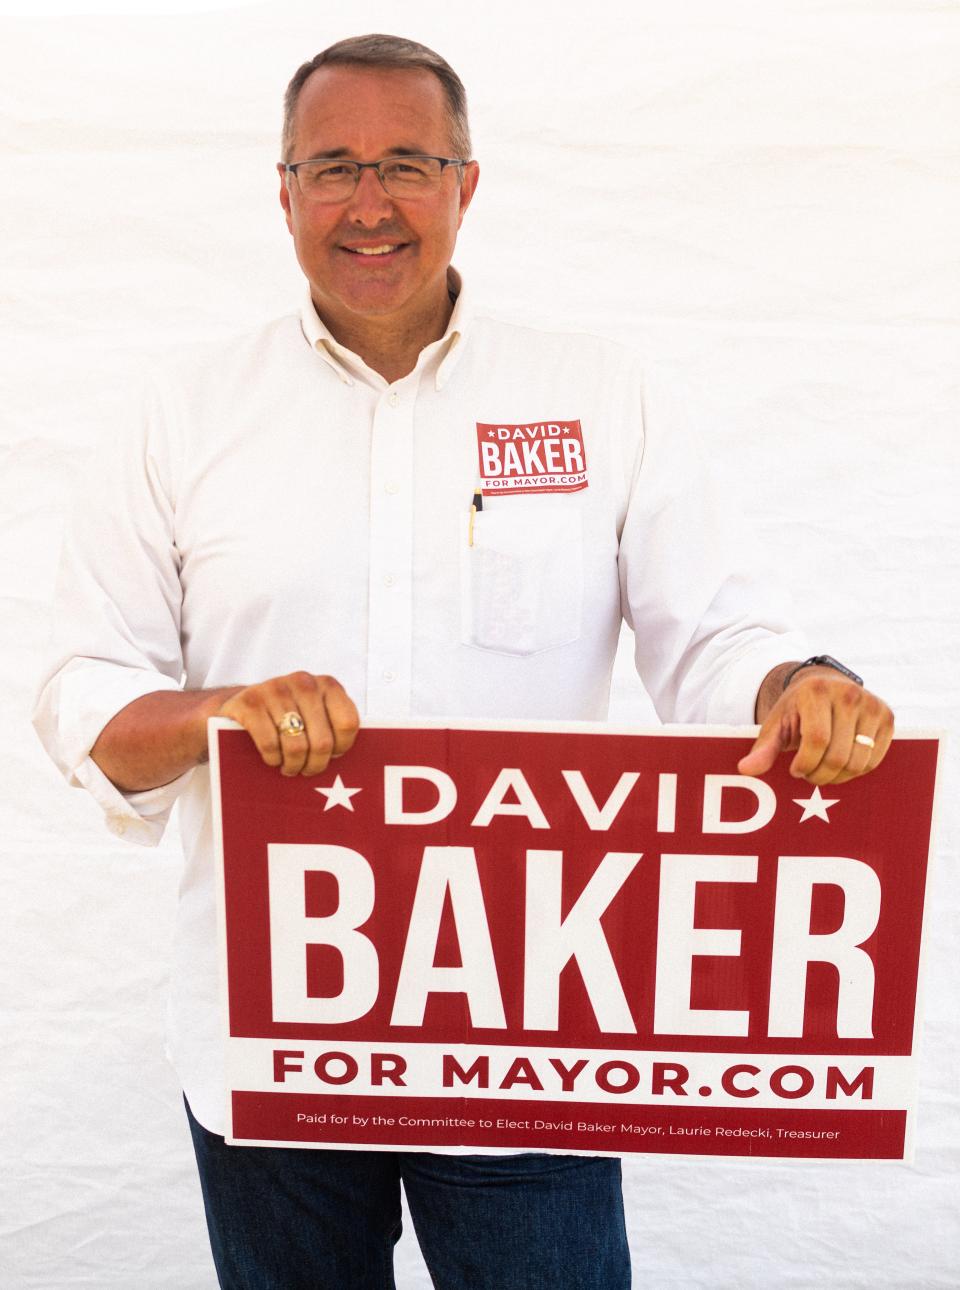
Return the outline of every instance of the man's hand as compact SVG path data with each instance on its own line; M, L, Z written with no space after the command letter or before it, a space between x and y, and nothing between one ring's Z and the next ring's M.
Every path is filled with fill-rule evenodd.
M877 768L886 753L893 735L894 715L884 701L830 667L809 667L799 671L783 693L775 697L792 665L786 664L773 670L766 678L758 696L757 717L763 724L751 751L737 764L740 774L761 775L771 769L782 750L797 750L790 766L790 774L816 785L840 784ZM857 735L873 741L873 747L856 739Z
M118 789L129 793L163 786L207 759L207 718L218 715L232 718L249 731L264 761L287 775L322 773L331 758L351 747L360 723L356 708L339 683L331 677L298 672L247 687L223 687L209 690L152 692L129 704L106 725L91 750L91 757ZM297 712L305 724L303 734L281 735L277 727L285 714Z
M264 762L270 767L280 767L284 776L322 774L331 759L347 751L353 744L359 725L357 708L335 678L299 671L242 689L228 697L216 714L237 721L251 736ZM304 724L303 733L281 733L279 727L284 715L299 714Z

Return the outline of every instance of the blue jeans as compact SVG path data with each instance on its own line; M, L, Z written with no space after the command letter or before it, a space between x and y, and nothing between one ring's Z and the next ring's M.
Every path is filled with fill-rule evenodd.
M495 1156L232 1146L197 1123L187 1104L215 1265L222 1290L394 1290L393 1248L401 1233L400 1184L404 1187L418 1240L435 1288L443 1290L629 1290L631 1275L620 1184L620 1163L617 1159L537 1154Z

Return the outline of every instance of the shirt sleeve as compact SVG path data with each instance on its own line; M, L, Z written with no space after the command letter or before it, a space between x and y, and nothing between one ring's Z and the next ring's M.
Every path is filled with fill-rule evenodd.
M643 383L642 415L643 443L633 471L619 554L622 613L634 633L636 668L662 720L727 725L754 725L756 695L767 673L780 663L809 656L809 645L792 624L789 600L762 568L755 546L742 535L740 516L707 470L701 447L686 426L679 399L669 399L661 387L647 378Z
M114 832L150 846L159 843L174 802L192 771L165 786L138 793L121 793L88 755L101 730L118 711L147 693L180 690L183 668L180 639L180 562L175 539L175 464L160 395L151 389L122 432L104 435L83 478L66 524L54 599L51 638L33 716L34 726L43 745L70 785L86 788L105 812L107 825Z

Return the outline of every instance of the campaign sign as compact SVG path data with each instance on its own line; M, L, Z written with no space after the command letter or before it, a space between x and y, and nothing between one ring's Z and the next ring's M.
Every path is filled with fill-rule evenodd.
M862 779L820 789L788 775L789 753L763 779L738 776L735 765L753 741L750 733L674 727L651 733L620 732L605 726L365 725L353 749L316 778L286 778L263 764L245 731L221 720L211 724L211 759L217 820L229 1143L392 1149L680 1154L851 1159L909 1159L915 1100L915 1038L923 908L938 750L935 736L899 737L878 770Z
M479 473L482 494L489 495L516 492L567 492L578 491L588 486L585 449L580 421L574 420L504 425L477 422Z

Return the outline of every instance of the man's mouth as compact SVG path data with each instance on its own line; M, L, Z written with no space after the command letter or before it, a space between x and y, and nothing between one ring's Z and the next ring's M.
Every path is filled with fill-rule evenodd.
M379 257L391 255L404 248L408 244L402 243L385 243L373 246L343 246L342 249L352 254L367 257Z

